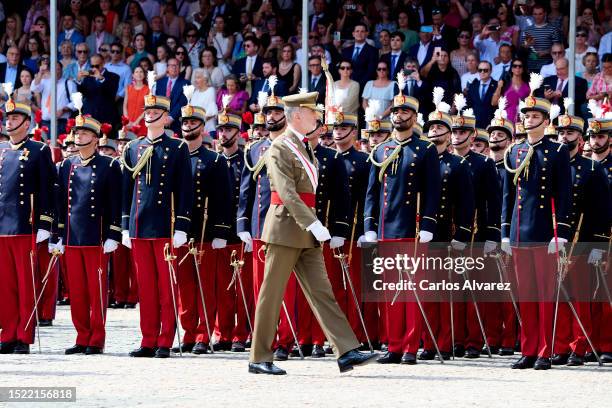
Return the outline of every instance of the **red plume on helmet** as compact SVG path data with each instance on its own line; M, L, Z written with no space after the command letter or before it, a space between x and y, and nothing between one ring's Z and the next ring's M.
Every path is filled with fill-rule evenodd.
M33 137L31 138L35 141L39 141L39 143L42 139L42 129L40 128L35 128L33 132Z
M73 118L69 118L67 121L67 123L65 129L66 133L70 133L75 125L75 119Z
M108 135L112 130L112 125L108 123L102 123L101 126L101 131L102 135Z
M250 125L252 124L254 120L253 115L250 111L246 111L248 112L243 113L242 117L242 121L247 124Z
M40 124L42 120L42 110L39 110L35 112L35 122L36 124Z
M123 115L122 114L121 120L122 126L126 126L129 122L129 120L127 116Z

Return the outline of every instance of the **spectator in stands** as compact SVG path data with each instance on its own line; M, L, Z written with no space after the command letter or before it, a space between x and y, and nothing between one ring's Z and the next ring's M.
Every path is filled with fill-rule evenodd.
M585 7L583 7L581 15L577 17L577 26L585 27L588 32L588 36L587 43L592 46L597 45L603 33L599 21L597 13L594 13L594 9L587 4Z
M119 23L119 18L118 13L111 8L112 7L111 0L100 0L99 5L100 13L105 16L105 28L104 30L110 33L114 33L116 30Z
M20 50L27 50L27 39L34 37L38 37L42 41L43 45L44 53L48 53L50 50L50 32L49 23L46 17L41 16L36 19L35 24L31 28L29 32L29 36L22 36L20 43Z
M496 17L489 20L486 26L484 26L482 32L474 37L474 46L479 52L480 61L487 61L492 64L495 63L495 59L498 55L501 43L500 36L500 26L499 19Z
M404 11L400 11L398 15L398 27L397 31L401 32L404 36L403 45L402 51L408 53L411 47L419 43L419 35L417 32L410 28L410 24L409 17L408 13Z
M104 61L104 64L108 63L110 60L110 44L104 44L99 47L98 52L102 57Z
M308 67L309 72L308 77L308 91L311 92L318 91L317 104L325 104L327 79L322 70L321 56L315 55L310 57L309 56Z
M470 46L471 40L471 35L468 29L460 29L458 37L458 48L452 50L450 54L450 59L452 67L456 70L460 77L467 71L467 56L474 53L474 49Z
M467 88L470 83L474 80L479 78L478 69L479 59L477 54L474 52L466 57L466 63L467 71L461 77L461 88L464 93L467 92Z
M177 46L175 50L175 57L179 63L179 76L182 78L187 79L191 78L193 68L191 65L191 61L186 54L188 54L187 49L183 46Z
M445 24L444 20L444 16L442 12L439 8L434 8L432 11L432 15L433 39L442 42L447 49L450 50L457 48L457 33L456 29L452 27Z
M159 1L155 0L138 0L146 19L150 23L152 23L153 19L161 14L161 5Z
M371 25L365 12L363 4L360 3L354 0L345 0L343 5L339 11L336 26L341 33L341 39L350 39L353 34L355 28L360 24L365 26L366 32L368 31L368 27Z
M20 62L20 58L21 54L18 48L13 46L9 48L6 55L7 61L3 63L0 63L0 82L5 83L9 82L13 84L13 89L19 88L21 85L21 81L19 77L19 73L25 68Z
M18 46L23 35L22 18L16 13L6 16L5 30L1 37L0 42L0 53L6 53L9 47L14 46Z
M419 34L420 39L419 43L411 47L409 51L409 56L417 60L419 66L423 67L430 63L434 54L434 49L441 48L442 44L440 42L432 41L432 36L433 28L430 26L421 26Z
M183 17L179 16L177 12L176 5L175 1L166 2L162 17L163 31L169 36L173 36L177 38L182 38L185 27L185 23Z
M502 80L498 81L498 86L492 99L492 103L495 107L498 103L500 96L505 96L507 101L506 110L508 120L514 123L519 121L518 106L520 101L527 97L530 93L528 72L525 63L521 59L515 58L511 60L511 77L507 80Z
M423 25L431 24L431 6L428 2L424 2L421 0L411 0L407 6L404 6L405 11L408 12L409 20L417 30Z
M168 60L167 67L167 72L166 76L156 83L155 94L161 96L167 96L170 100L170 110L166 127L172 129L173 132L180 133L180 124L181 108L188 103L183 92L183 86L189 84L189 81L180 75L179 66L179 62L177 58L172 58Z
M166 40L168 37L163 31L162 20L160 16L154 16L151 20L151 26L149 31L147 35L147 43L149 48L148 51L152 53L161 45L166 45Z
M38 36L31 36L28 40L27 45L26 58L23 59L23 63L28 69L34 73L38 72L38 63L40 59L43 52L43 44Z
M297 93L301 80L301 68L299 64L295 62L295 49L291 43L284 43L282 46L278 62L278 78L284 82L287 87L287 94L292 94Z
M148 31L148 25L143 11L140 5L137 1L129 1L125 9L123 21L130 24L135 34L142 34L146 35ZM173 2L169 2L166 6L166 10L169 4L174 4ZM181 37L180 32L175 35L177 37ZM169 33L164 29L167 35ZM173 33L168 35L174 35Z
M185 32L185 41L183 45L187 51L187 55L190 60L190 65L193 67L197 67L199 63L199 57L200 53L204 46L202 42L198 37L198 33L196 27L192 25L187 25Z
M156 80L158 80L165 76L167 68L167 61L170 57L170 51L166 45L162 44L157 47L156 54L156 60L154 64L154 69L156 77Z
M532 2L528 0L518 0L514 3L515 5L514 14L516 18L517 24L519 27L519 31L522 32L528 28L534 25L534 18L532 15ZM519 36L519 42L520 40L520 34Z
M366 82L375 76L376 66L378 59L378 52L376 48L366 43L366 39L368 35L368 29L365 23L360 22L355 25L352 34L354 41L353 45L342 50L342 58L352 62L352 74L351 78L359 84L361 90L365 86Z
M275 95L280 97L288 95L288 83L278 75L278 63L275 59L263 59L262 67L263 77L258 79L253 82L253 86L251 96L248 102L249 109L253 112L259 111L262 108L257 104L259 91L268 93L268 95L271 94L271 89L268 80L271 75L277 75L278 77L278 81L274 90Z
M125 96L126 87L132 82L132 71L126 62L123 53L123 47L118 41L110 45L110 51L111 59L105 66L106 69L118 75L119 79L117 93L117 101L122 103L122 101Z
M599 44L598 53L599 59L602 60L604 55L608 53L612 52L612 31L610 31L602 37Z
M60 57L59 61L62 66L62 77L72 79L73 81L76 80L76 76L78 71L78 67L76 61L73 57L74 53L73 50L73 46L72 42L68 40L64 40L60 45Z
M87 36L86 41L88 45L89 50L93 53L98 53L101 46L105 44L110 44L115 41L115 37L110 33L105 31L106 17L102 14L98 14L94 16L93 23L93 30L91 34Z
M146 37L143 33L139 33L134 36L133 44L134 52L126 61L132 70L138 65L139 61L143 58L147 58L153 62L154 58L151 54L147 52L146 48Z
M512 48L510 44L502 44L499 48L499 55L495 58L495 62L493 66L492 77L498 81L502 79L507 82L511 75Z
M350 59L342 59L339 65L339 69L340 79L334 83L334 95L335 99L334 104L337 108L342 108L342 112L349 114L357 114L359 107L360 88L359 83L351 79L353 67L353 64Z
M146 134L146 128L144 120L144 100L146 95L149 94L149 87L146 83L146 72L139 66L134 69L132 76L132 82L127 87L123 104L123 116L128 118L127 128L131 128L135 126L139 126L141 131L136 134L141 135Z
M597 52L596 48L591 46L587 43L588 31L585 27L578 27L576 31L575 52L575 70L576 74L582 73L585 69L582 61L585 55L592 52ZM567 55L571 55L569 48L565 50Z
M484 27L485 23L485 22L482 16L478 13L474 13L471 18L470 20L470 24L472 28L472 36L473 38L481 33Z
M217 66L216 49L210 46L203 49L200 56L200 60L199 67L203 69L209 78L209 85L217 91L224 83L224 75L221 69Z
M57 38L57 45L61 44L64 40L68 40L74 45L75 45L86 40L82 32L81 33L75 25L75 17L73 13L72 12L65 13L62 18L62 31L59 32ZM80 3L81 0L74 0Z
M202 68L197 68L193 70L192 80L195 90L191 100L191 105L200 107L204 109L206 113L205 129L209 134L215 131L216 119L218 112L218 108L216 102L216 90L211 84L211 79L207 72Z
M217 106L219 110L223 110L222 100L224 95L230 95L231 99L227 107L227 112L239 115L241 116L246 110L249 97L248 93L240 88L240 82L236 76L232 74L225 78L225 86L217 94Z
M75 54L76 52L76 71L74 74L74 79L76 82L76 78L79 71L87 71L90 69L89 58L89 49L87 43L83 43L77 44ZM72 78L72 73L71 76Z
M382 29L378 34L376 38L377 39L378 49L378 53L379 57L387 53L391 52L390 41L390 33L387 29Z
M582 63L585 68L582 72L577 72L576 75L586 80L589 88L590 88L593 82L595 77L599 72L598 67L599 63L598 54L595 52L588 52L584 55Z
M34 0L31 5L27 13L24 25L24 33L30 33L33 28L36 29L34 26L38 25L40 20L38 19L41 17L48 17L50 13L50 6L48 0Z
M216 51L216 59L218 62L218 67L220 62L224 65L229 67L232 57L235 41L234 37L229 30L229 28L226 23L224 15L220 15L215 17L214 24L208 35L208 46L214 47Z
M588 99L593 99L597 101L603 101L607 96L610 100L612 96L612 53L608 53L603 56L601 63L602 71L594 76L591 86L586 95ZM0 73L3 71L0 65Z
M325 0L313 0L313 13L311 17L310 15L309 22L309 31L316 31L318 23L320 22L327 26L331 21L331 17L327 11L327 4Z
M569 85L569 62L567 58L561 58L555 62L556 68L556 75L545 78L542 87L535 92L535 96L547 98L551 103L561 106L561 113L564 113L564 109L563 98L568 97ZM574 104L577 115L582 109L582 105L586 102L587 86L587 82L583 78L575 77L575 89Z
M362 106L364 110L369 106L372 101L377 101L376 105L378 108L375 113L380 118L388 118L390 111L394 95L395 82L390 80L388 77L389 66L386 62L382 60L378 62L376 70L376 79L368 81L365 86L362 95Z
M134 50L133 45L134 34L131 26L127 23L122 22L118 24L115 32L117 40L121 43L124 48L124 52L127 58L134 54Z
M519 43L523 53L527 55L528 68L530 72L539 72L543 65L550 63L552 61L551 54L551 48L554 43L562 41L561 35L556 27L546 22L546 12L544 6L537 4L532 8L532 15L534 19L534 24L521 32Z
M231 73L239 79L241 86L244 86L247 91L251 90L252 81L263 76L262 69L262 58L258 57L259 46L259 42L256 38L251 36L245 39L244 43L244 48L246 52L246 56L239 59L234 63Z
M481 61L478 67L479 79L472 82L468 87L468 91L466 96L467 102L467 106L473 109L476 119L476 127L486 129L493 117L495 107L491 101L497 89L497 82L491 78L492 66L489 61Z
M448 103L452 105L452 101L454 94L461 92L461 82L456 70L451 66L448 51L441 49L431 60L427 65L422 68L420 73L422 77L426 79L429 84L432 88L437 87L441 87L445 89L445 93L444 100Z
M83 94L83 107L82 112L85 114L90 114L101 122L105 122L113 124L119 123L119 118L116 109L111 109L114 105L119 81L119 76L105 69L102 56L99 54L94 54L90 59L90 70L86 71L79 71L77 75L77 90Z
M34 74L28 69L26 68L21 71L19 75L22 86L14 90L13 97L14 102L20 102L25 103L31 106L33 114L40 109L40 93L34 89L32 89L32 85ZM46 64L50 63L48 57L46 57ZM57 81L61 83L61 79ZM43 60L41 58L41 65Z
M545 78L556 74L556 69L555 65L556 61L562 58L565 58L566 55L564 47L562 43L556 43L552 45L550 54L551 54L553 61L549 64L542 66L540 70L540 74Z
M498 6L497 17L500 26L499 30L500 36L500 41L511 45L514 47L518 47L518 42L520 30L518 26L515 23L515 17L510 8L504 3L502 3Z
M547 21L557 29L562 35L567 34L569 25L569 21L568 12L564 12L561 8L561 0L549 0L549 10L547 18Z
M403 33L399 31L394 31L391 35L390 47L391 51L381 56L380 60L386 63L388 68L388 78L394 81L399 71L403 69L404 63L408 57L408 54L402 50L405 37Z
M55 113L51 111L51 100L52 86L50 69L48 60L41 62L40 70L35 77L31 87L32 91L41 94L40 99L42 126L49 126L52 117L55 116L57 119L59 133L63 133L67 120L75 109L69 96L76 91L76 85L74 81L61 78L62 66L58 63L56 67L57 82L56 87L56 107L57 111Z
M381 32L385 29L389 34L397 30L397 23L391 19L391 10L388 5L384 5L380 10L380 21L376 23L374 33L375 38L378 38ZM377 42L375 47L381 48L382 43Z

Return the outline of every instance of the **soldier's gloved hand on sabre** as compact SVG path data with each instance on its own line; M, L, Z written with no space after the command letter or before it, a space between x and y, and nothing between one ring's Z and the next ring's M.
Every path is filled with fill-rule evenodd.
M238 235L243 243L252 245L252 237L250 233L251 232L245 231L241 232L238 232Z
M484 246L484 253L485 255L490 253L496 250L497 246L497 243L493 241L487 240L486 239Z
M343 246L345 242L345 239L341 237L335 236L333 236L330 241L330 249L334 249Z
M128 230L123 230L122 233L122 244L126 247L131 249L132 248L131 241Z
M212 249L221 249L226 247L227 246L227 242L225 239L215 238L212 241L211 245Z
M567 243L567 239L559 237L557 238L553 238L550 242L548 246L548 254L553 254L557 252L557 251L562 252L564 248L565 243Z
M368 242L365 236L366 235L362 235L358 238L357 243L357 247L361 248L365 242Z
M366 231L364 235L364 237L365 241L370 242L377 242L377 233L374 231Z
M60 238L57 243L53 245L53 249L58 251L60 254L64 254L65 248L65 247L63 244L63 240L64 239ZM49 246L51 247L51 243Z
M508 238L502 238L500 247L502 251L508 254L508 255L512 255L512 252L510 244L510 239Z
M419 242L421 243L425 243L430 242L433 238L433 234L430 232L423 230L421 231L419 231Z
M603 257L604 251L600 249L595 248L593 249L592 249L587 260L588 264L594 265L601 261Z
M458 251L462 251L466 248L467 244L463 242L454 239L452 240L451 241L451 246L454 250Z
M104 242L103 247L103 253L110 253L114 251L118 248L118 242L114 240L110 239L106 239Z
M173 246L176 248L180 247L186 243L187 241L187 236L185 232L176 230L174 234L173 241Z
M311 232L318 241L322 242L330 240L331 236L327 228L318 220L317 220L305 229L310 232Z
M245 244L244 247L244 252L248 253L252 252L253 249L252 242L248 244Z
M42 229L38 229L36 236L36 243L39 243L49 238L51 234L50 233L49 231Z

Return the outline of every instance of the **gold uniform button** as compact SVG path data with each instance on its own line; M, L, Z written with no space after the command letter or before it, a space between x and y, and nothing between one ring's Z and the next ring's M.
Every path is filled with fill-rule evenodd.
M160 201L156 202L159 204L162 204L162 202ZM199 206L199 205L198 204L198 206Z

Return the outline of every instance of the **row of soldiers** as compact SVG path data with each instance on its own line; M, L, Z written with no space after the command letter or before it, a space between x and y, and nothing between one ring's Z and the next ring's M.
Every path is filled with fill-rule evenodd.
M244 351L248 344L256 302L263 277L266 248L261 238L265 215L278 198L272 194L263 159L268 148L287 128L284 101L272 94L260 95L262 110L251 125L252 142L243 150L239 147L241 118L224 110L219 114L217 127L219 154L204 145L205 111L189 103L181 109L182 139L169 137L163 129L170 102L162 96L145 96L145 119L148 135L122 145L120 159L99 154L105 147L116 150L111 141L99 141L102 126L94 118L78 115L74 129L74 155L64 160L55 173L47 146L27 138L29 106L7 102L7 131L11 140L2 147L0 174L1 226L0 248L8 261L0 266L4 290L0 314L1 338L0 352L26 353L35 336L31 316L41 282L34 272L36 247L48 239L54 258L63 254L70 288L72 318L77 330L76 344L65 353L98 354L104 352L108 254L131 253L138 284L142 341L131 357L169 357L176 329L184 329L175 352ZM434 91L435 110L424 124L417 115L419 102L400 93L394 97L390 122L365 113L369 154L355 149L359 118L330 108L321 109L320 126L304 136L316 159L319 181L312 206L333 237L322 248L333 292L359 340L387 350L378 363L415 364L422 341L421 360L448 359L451 355L477 359L483 350L511 356L517 339L517 316L511 304L453 303L454 323L450 328L449 304L428 302L422 311L415 302L361 302L361 248L371 242L450 242L454 251L462 252L470 241L483 242L486 255L502 250L514 254L516 274L530 277L535 269L548 268L553 283L556 271L552 256L572 237L581 216L580 241L609 241L611 119L594 118L588 128L593 160L580 156L584 123L579 117L563 115L551 132L551 103L529 95L521 109L523 123L509 123L501 106L486 132L475 129L475 119L459 96L455 101L456 116L451 116L440 88ZM588 348L585 334L577 330L566 307L562 304L553 356L552 334L553 318L551 302L519 302L521 359L512 367L547 369L552 364L581 365L599 351L604 362L612 361L611 309L606 303L580 304L580 321L587 324L595 349ZM274 348L276 360L303 353L324 357L326 339L293 275L286 290ZM607 253L595 249L587 261L600 263ZM518 244L550 242L548 247L523 248ZM359 301L354 301L344 282L349 279ZM490 158L477 152L479 146L488 145ZM433 332L425 333L424 319ZM188 102L192 90L185 89Z

